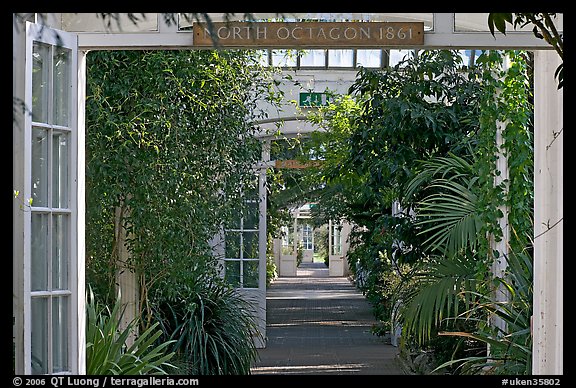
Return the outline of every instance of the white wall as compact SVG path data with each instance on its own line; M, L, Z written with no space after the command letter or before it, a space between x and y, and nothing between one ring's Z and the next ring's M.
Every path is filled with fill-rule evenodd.
M269 121L273 119L285 120L280 129L282 133L291 136L301 133L304 133L320 129L303 120L289 120L296 117L302 118L312 110L317 108L298 108L299 92L325 92L327 89L340 94L346 94L349 88L356 78L357 69L337 70L333 70L327 71L323 69L321 70L284 70L282 74L291 76L293 80L288 80L277 77L283 81L278 87L284 94L284 100L279 110L264 102L257 107L267 112ZM259 126L263 131L262 135L266 135L266 130L270 136L279 130L275 123L266 123Z

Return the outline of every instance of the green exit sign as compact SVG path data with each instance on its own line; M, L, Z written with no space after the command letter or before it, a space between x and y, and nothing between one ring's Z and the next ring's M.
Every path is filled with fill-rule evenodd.
M331 97L327 96L327 93L316 92L301 92L299 95L299 107L307 107L324 106L328 105L331 101Z

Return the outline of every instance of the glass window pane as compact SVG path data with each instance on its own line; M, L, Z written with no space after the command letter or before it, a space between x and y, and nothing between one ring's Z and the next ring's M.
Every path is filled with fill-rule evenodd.
M257 63L258 63L262 66L269 66L269 54L268 50L264 49L265 50L255 50L255 56Z
M280 67L296 67L297 63L295 52L292 50L272 50L272 65Z
M454 30L457 32L489 32L488 17L489 13L481 13L478 12L474 13L454 13L455 21L455 26ZM511 25L506 26L508 31L531 33L534 26L530 23L524 27L519 25L514 27ZM551 18L559 32L563 30L563 13L558 13L555 18Z
M33 128L32 133L32 172L31 176L32 206L38 207L43 206L48 206L48 138L47 131L43 130L44 129Z
M67 134L56 132L53 134L52 145L52 155L53 159L52 166L52 207L57 208L68 208L68 181L69 143Z
M130 14L126 13L112 13L104 14L103 13L61 13L62 29L66 31L83 32L123 33L138 32L158 31L158 13L146 13L145 14L135 13Z
M258 288L259 284L259 261L253 260L248 261L243 261L243 288Z
M329 49L328 52L328 66L333 67L354 67L354 50L350 49Z
M307 224L302 227L302 237L303 249L309 250L313 249L313 230L311 226Z
M70 327L68 320L69 297L57 297L52 299L52 337L53 372L61 372L69 370L68 359L68 335L67 328Z
M240 229L241 227L241 212L236 209L233 209L231 219L226 222L226 229Z
M240 232L235 232L225 231L225 258L230 259L228 258L240 259Z
M52 289L68 289L68 260L69 256L68 233L68 223L69 217L66 215L53 215L52 248Z
M382 60L382 50L376 49L359 49L357 51L356 66L360 66L374 68L381 67Z
M48 92L49 72L50 68L49 64L50 54L50 46L41 43L35 42L33 46L32 61L32 121L46 123L48 122Z
M408 59L410 54L413 50L403 49L399 50L393 49L389 51L389 66L392 67L403 61L404 59Z
M54 124L65 126L69 126L69 114L71 109L70 104L70 95L72 86L71 81L71 65L70 61L71 55L70 50L56 46L53 61L53 120Z
M31 366L32 374L44 374L48 373L48 338L47 334L48 308L48 298L31 298Z
M338 225L336 225L333 226L332 237L332 254L335 255L340 255L342 252L341 230Z
M239 287L241 285L240 280L240 260L225 260L225 280L230 284L235 287Z
M281 228L282 234L282 255L293 255L294 253L294 234L292 230L286 226L282 226Z
M48 215L42 214L32 213L31 218L31 290L33 291L48 290L48 257L47 252L48 248L47 244L48 240Z
M259 257L258 243L259 239L259 232L243 232L243 259L258 259Z
M479 50L459 50L460 57L462 58L463 62L462 64L465 66L473 66L478 56L482 52Z
M314 50L307 50L301 55L300 62L300 67L324 67L326 63L325 61L326 55L325 50L321 49L316 49Z
M243 229L258 229L259 225L259 205L258 201L247 201L243 221Z

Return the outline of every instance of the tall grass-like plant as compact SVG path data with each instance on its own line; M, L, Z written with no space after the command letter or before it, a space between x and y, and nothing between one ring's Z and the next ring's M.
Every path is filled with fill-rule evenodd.
M167 337L174 340L172 349L186 367L185 373L199 375L243 375L250 374L250 367L258 356L254 340L259 334L256 324L253 319L253 306L238 294L236 290L218 278L205 277L190 287L182 287L176 295L159 303L155 315L161 323L163 331Z
M119 325L120 318L123 312L119 298L115 303L111 312L108 306L102 305L96 300L93 293L90 289L86 305L87 311L86 350L86 374L91 375L133 375L156 374L167 374L172 366L169 362L175 353L166 351L173 341L168 341L158 344L156 342L162 333L158 328L158 323L154 324L138 336L131 346L128 346L127 341L137 325L137 320L130 321L125 329L120 330Z

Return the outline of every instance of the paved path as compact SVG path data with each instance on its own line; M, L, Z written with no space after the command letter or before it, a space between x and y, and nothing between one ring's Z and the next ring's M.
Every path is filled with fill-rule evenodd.
M372 314L371 307L364 297L346 277L328 277L328 270L323 263L304 263L298 268L297 277L277 278L267 290L267 348L259 350L260 359L252 369L252 374L351 374L394 375L403 374L396 359L397 349L380 338L370 333L371 326L376 322Z

